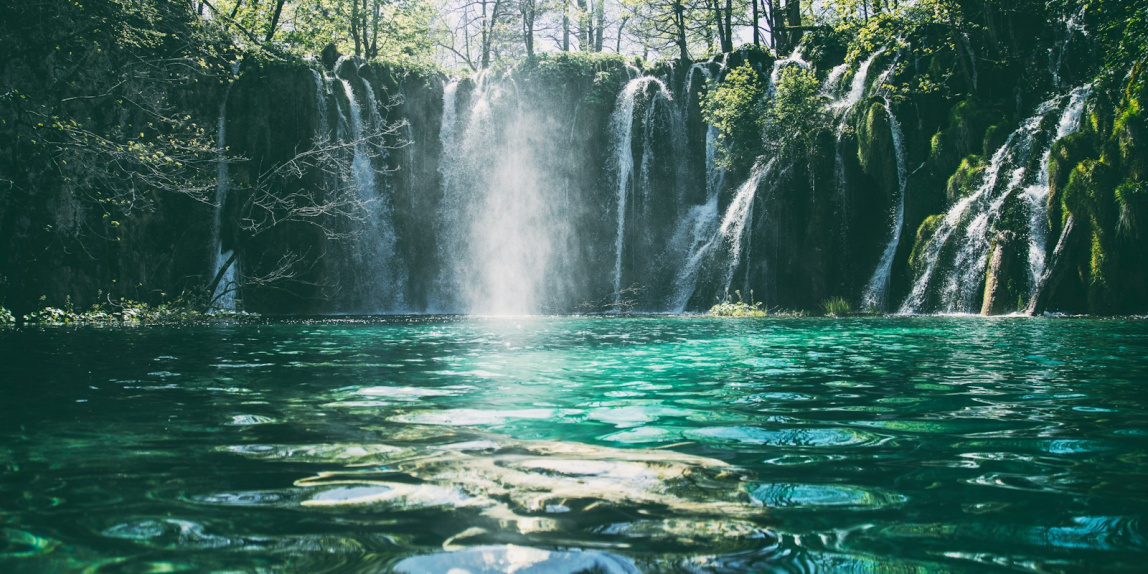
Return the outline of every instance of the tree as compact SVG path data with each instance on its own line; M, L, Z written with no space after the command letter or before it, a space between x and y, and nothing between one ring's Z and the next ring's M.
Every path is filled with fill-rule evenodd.
M765 80L747 62L741 66L730 70L724 79L702 96L702 114L706 122L718 129L717 152L716 160L719 166L727 168L751 163L762 152L762 119L764 115L763 100L766 94Z

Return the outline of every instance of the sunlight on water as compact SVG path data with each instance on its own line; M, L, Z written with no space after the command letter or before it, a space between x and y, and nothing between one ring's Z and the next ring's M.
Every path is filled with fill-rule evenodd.
M1148 473L1148 397L1142 383L1148 356L1148 324L1141 321L949 318L720 320L701 317L569 318L427 318L127 330L29 330L0 332L0 379L5 397L0 434L0 571L610 572L983 572L986 568L1031 571L1138 571L1148 551L1143 480Z

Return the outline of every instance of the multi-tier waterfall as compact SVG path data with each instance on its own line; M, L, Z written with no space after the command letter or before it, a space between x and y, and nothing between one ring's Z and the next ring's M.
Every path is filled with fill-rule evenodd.
M992 157L977 188L950 208L940 221L922 251L917 275L910 293L900 307L900 313L916 313L934 310L951 313L978 312L976 303L983 287L992 242L1009 202L1021 202L1027 210L1026 249L1030 298L1044 266L1044 244L1047 207L1049 149L1056 140L1076 132L1080 127L1080 120L1090 87L1085 86L1074 90L1069 95L1055 97L1041 104L1033 115L1021 123ZM1056 129L1050 132L1047 117L1059 111L1058 121L1050 124Z

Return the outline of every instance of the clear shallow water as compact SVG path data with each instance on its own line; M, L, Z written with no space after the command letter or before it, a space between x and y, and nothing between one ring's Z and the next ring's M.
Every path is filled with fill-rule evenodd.
M0 331L0 571L435 572L811 572L1143 571L1148 542L1148 321L946 318L721 320L706 318L395 319L366 322L123 329Z

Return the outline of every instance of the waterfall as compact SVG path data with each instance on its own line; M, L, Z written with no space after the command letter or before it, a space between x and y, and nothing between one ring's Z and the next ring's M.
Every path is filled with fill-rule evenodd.
M372 161L375 156L381 155L377 142L386 128L369 84L363 79L364 94L368 107L366 114L372 124L368 125L350 79L339 78L348 102L347 121L351 127L350 142L353 153L351 165L351 182L362 210L362 219L353 233L350 244L353 266L340 275L353 281L354 304L346 310L358 312L390 312L402 310L404 305L405 273L396 256L397 239L394 228L393 210L388 197L384 193L387 184L380 186Z
M873 63L885 50L881 49L872 54L859 66L852 79L849 91L841 98L831 102L828 107L837 117L835 145L835 181L837 188L837 199L839 211L839 233L844 237L848 226L847 199L848 186L843 145L844 138L854 106L864 97L867 86L869 71ZM835 68L831 76L837 75L835 82L839 82L844 73L847 63ZM827 86L832 85L827 80Z
M316 92L317 111L319 119L317 142L327 141L330 137L330 131L328 114L327 97L328 92L326 80L322 72L313 68L311 70L315 82Z
M1062 84L1061 72L1065 55L1068 51L1068 46L1077 34L1087 36L1087 31L1084 25L1084 21L1087 4L1078 11L1062 21L1063 29L1063 39L1055 43L1055 45L1049 48L1049 72L1055 87L1060 88Z
M527 314L546 310L573 308L572 300L585 301L586 286L590 281L579 239L573 232L570 212L582 209L581 203L568 209L566 202L570 159L569 116L556 120L553 109L531 99L526 85L520 91L510 71L500 76L482 72L470 88L469 81L445 86L441 134L443 152L439 167L442 178L442 199L436 225L441 280L431 304L435 311L505 314ZM583 194L569 193L579 203ZM572 115L574 106L564 109Z
M841 112L846 112L859 102L864 95L867 87L867 82L869 70L874 61L884 52L884 49L879 49L871 55L859 66L852 79L849 92L839 100L832 102L829 106L831 110Z
M1048 185L1046 174L1052 142L1079 130L1083 107L1091 88L1085 86L1072 91L1060 115L1056 132L1043 139L1042 127L1046 118L1066 98L1062 96L1046 101L1008 137L1005 143L994 153L978 188L950 208L922 251L924 266L915 281L911 292L900 307L900 313L915 313L925 310L930 291L937 291L940 310L944 312L973 312L978 291L982 288L994 230L1003 209L1015 190L1029 209L1027 262L1031 293L1044 269L1044 247Z
M864 308L884 309L887 302L893 261L900 242L904 220L905 201L907 181L906 154L904 146L902 127L894 114L888 99L885 99L885 107L890 124L895 151L896 166L898 179L898 196L893 215L893 223L890 233L890 238L883 252L878 264L863 293L862 304Z
M217 184L214 198L215 206L211 231L212 258L213 262L211 280L216 279L222 270L223 274L215 286L210 300L212 308L225 311L237 311L236 292L238 288L239 274L239 260L232 250L224 251L222 243L222 218L230 187L229 164L226 155L226 109L231 89L239 73L241 60L232 63L232 76L225 90L220 106L217 133Z
M719 235L719 194L724 184L726 171L724 167L719 167L716 160L717 142L719 131L715 126L707 125L705 140L705 177L706 197L704 203L690 206L677 223L671 243L674 247L677 257L676 271L667 303L668 311L679 313L684 312L697 287L700 271ZM713 89L718 81L703 62L692 65L687 76L687 89L691 88L693 72L699 71L703 74L709 89ZM690 100L688 91L682 107L688 107ZM726 66L723 60L722 69Z
M756 196L757 189L762 179L772 172L777 161L776 157L765 164L755 164L750 176L738 189L722 220L718 233L728 244L727 262L722 292L727 294L732 284L733 275L740 262L743 248L743 242L751 230L748 224L751 218L753 202Z
M1055 135L1044 154L1037 176L1037 183L1026 188L1022 196L1027 204L1029 213L1028 230L1028 244L1030 289L1029 296L1030 301L1035 295L1041 279L1045 272L1048 223L1048 196L1050 189L1050 183L1048 177L1048 167L1051 156L1051 143L1079 131L1087 100L1092 92L1092 84L1087 84L1073 90L1070 94L1069 101L1060 117Z
M799 47L793 51L788 57L776 60L773 65L770 76L767 92L767 98L772 98L779 81L781 71L787 66L795 65L807 70L812 68L812 64L804 59Z
M610 121L610 131L615 159L614 164L617 185L615 198L616 218L615 259L613 285L616 305L621 301L622 291L622 266L626 228L627 202L634 176L634 164L632 147L634 115L637 96L645 91L650 84L655 84L663 95L669 91L660 79L644 75L628 82L618 97ZM643 154L648 153L649 145L645 145ZM648 165L648 157L646 157L642 164Z

